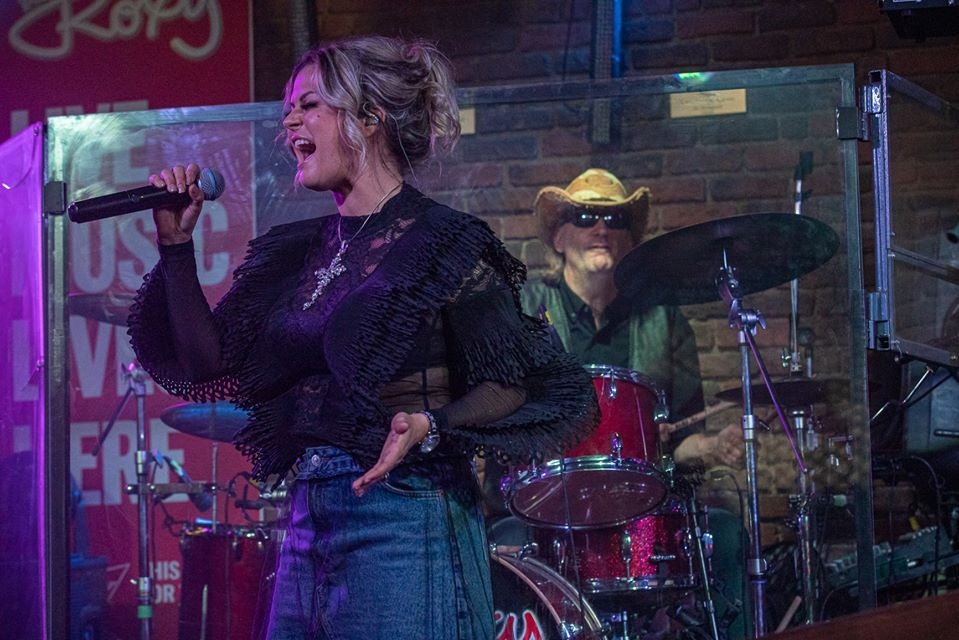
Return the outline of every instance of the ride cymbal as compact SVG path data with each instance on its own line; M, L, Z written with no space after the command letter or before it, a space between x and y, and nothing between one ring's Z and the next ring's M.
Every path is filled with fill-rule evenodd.
M160 415L163 422L181 432L207 439L223 442L232 442L234 435L246 425L249 415L244 411L235 407L232 403L224 401L212 403L183 403L169 407Z
M769 289L804 275L823 265L836 253L839 245L838 235L826 224L810 217L786 213L755 213L718 219L672 231L646 241L631 250L622 260L616 269L614 279L619 292L628 298L648 300L652 304L688 305L721 300L715 278L725 264L733 266L741 296Z

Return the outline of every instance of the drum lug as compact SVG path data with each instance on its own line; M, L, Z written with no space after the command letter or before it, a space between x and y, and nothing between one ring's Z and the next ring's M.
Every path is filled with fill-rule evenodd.
M704 532L702 535L703 553L706 558L711 558L713 553L714 543L713 535L709 532Z
M520 549L518 555L519 559L524 559L530 557L535 557L539 555L539 545L535 542L526 542Z
M615 400L618 394L618 390L617 381L613 370L610 370L607 376L608 386L607 385L605 396L611 400Z
M569 622L564 622L559 625L560 636L561 640L576 640L582 637L581 634L583 630L581 626L577 624Z
M628 530L624 530L620 542L620 553L623 565L627 577L630 578L633 576L632 569L632 558L633 554L632 543L632 536Z
M669 421L670 412L666 398L665 390L658 389L656 392L657 400L654 410L653 419L655 423L665 423Z
M619 433L614 433L611 439L612 456L618 461L622 461L622 452L623 444L622 439Z
M509 474L505 474L500 480L499 485L499 489L501 493L504 497L509 495L510 490L514 481L513 476Z
M557 536L552 543L552 554L558 571L561 575L565 575L566 569L566 563L567 559L566 554L566 547L565 542L561 537Z

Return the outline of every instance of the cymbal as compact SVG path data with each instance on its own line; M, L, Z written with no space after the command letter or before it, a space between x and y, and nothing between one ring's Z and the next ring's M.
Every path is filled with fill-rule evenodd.
M78 315L110 324L119 325L125 325L130 312L130 307L135 299L135 295L124 293L108 293L101 294L73 293L68 295L68 310L70 314Z
M619 292L628 298L649 300L651 304L689 305L722 299L714 280L724 264L724 251L728 265L733 267L742 295L769 289L804 275L821 266L835 254L839 245L839 237L828 225L810 217L787 213L756 213L718 219L675 230L653 238L632 249L622 260L616 269L614 279Z
M785 407L800 407L829 401L841 397L848 389L848 382L839 378L816 378L794 377L773 381L774 390L781 404ZM750 387L753 404L771 405L772 401L764 382L760 381ZM742 400L742 386L719 391L714 397L721 400L736 402Z
M234 435L246 425L249 415L244 411L235 407L231 402L222 401L213 403L182 403L167 408L161 415L163 422L181 432L207 439L223 442L232 442Z

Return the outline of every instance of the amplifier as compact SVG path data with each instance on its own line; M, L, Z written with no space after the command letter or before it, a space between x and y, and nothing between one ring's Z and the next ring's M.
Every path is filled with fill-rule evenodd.
M929 37L938 37L954 35L959 33L959 8L955 0L880 0L881 10L888 15L898 35L903 38L913 39L921 41Z

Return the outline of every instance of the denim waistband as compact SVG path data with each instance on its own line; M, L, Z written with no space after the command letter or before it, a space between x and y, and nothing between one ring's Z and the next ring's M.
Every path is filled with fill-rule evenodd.
M308 447L298 461L296 480L315 480L329 478L341 475L355 473L362 473L362 469L352 456L339 448L331 446Z
M350 454L334 446L308 447L298 461L296 480L321 480L348 474L361 474L365 471ZM467 458L460 456L440 456L427 460L423 460L401 464L390 472L390 478L404 478L410 476L418 476L432 478L443 484L472 477L471 466Z

